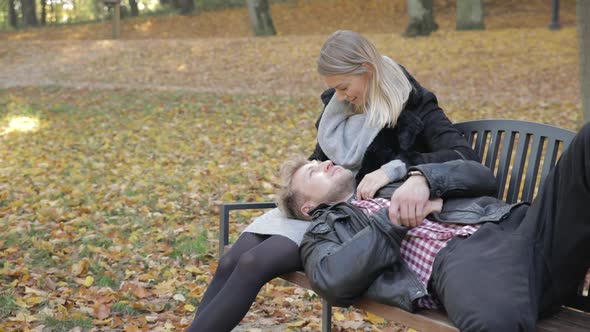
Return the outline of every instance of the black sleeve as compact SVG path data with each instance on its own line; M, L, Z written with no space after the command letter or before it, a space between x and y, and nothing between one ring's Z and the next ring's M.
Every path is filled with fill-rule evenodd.
M428 163L439 163L459 159L479 161L479 158L460 131L456 129L440 107L431 104L428 106L424 106L430 109L419 111L423 125L423 130L421 136L428 149L430 152L423 153L412 151L405 152L400 155L400 159L408 165L416 165Z
M421 172L425 177L430 188L430 194L431 198L471 197L486 196L495 196L497 189L497 182L491 170L478 162L474 161L455 160L443 163L417 165L409 168L409 171L417 170Z
M329 159L325 154L317 142L314 150L307 160L315 160L324 161ZM324 104L324 110L327 105L333 96L335 92L335 88L329 88L322 93L321 96L322 103ZM323 111L318 118L315 124L316 130L319 126L320 119L323 114Z

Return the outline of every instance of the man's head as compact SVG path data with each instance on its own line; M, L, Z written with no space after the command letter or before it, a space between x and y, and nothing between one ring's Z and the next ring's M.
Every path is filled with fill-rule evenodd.
M353 193L355 188L355 182L354 175L348 170L340 166L336 166L330 161L319 162L315 160L309 162L302 157L295 157L286 161L281 168L282 185L278 195L278 204L281 209L288 217L306 220L310 219L310 211L321 203L336 202L346 201Z

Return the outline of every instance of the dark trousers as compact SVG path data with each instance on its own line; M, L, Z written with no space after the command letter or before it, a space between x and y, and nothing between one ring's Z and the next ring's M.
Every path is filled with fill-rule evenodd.
M489 223L484 225L474 234L468 238L455 238L438 254L434 264L431 286L443 304L452 322L462 331L534 331L538 319L555 311L560 305L576 295L579 286L590 266L590 124L586 124L576 136L546 180L544 185L530 207L522 206L514 209L506 220L498 224Z

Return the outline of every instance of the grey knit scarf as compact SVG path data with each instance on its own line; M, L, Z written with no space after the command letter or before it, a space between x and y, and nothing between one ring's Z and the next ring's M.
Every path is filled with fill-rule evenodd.
M317 138L320 146L328 158L337 164L350 170L355 174L359 171L365 153L368 147L373 141L382 128L370 126L367 114L356 114L353 110L353 105L345 101L339 101L335 94L326 107L319 123ZM405 175L406 171L405 163L399 160L394 160L382 166L391 181L397 180Z

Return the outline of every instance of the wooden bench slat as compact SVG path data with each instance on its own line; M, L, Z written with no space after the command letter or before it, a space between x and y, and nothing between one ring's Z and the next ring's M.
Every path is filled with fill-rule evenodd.
M588 331L590 331L590 313L586 313L575 309L564 307L560 312L555 315L551 317L557 320L571 323L578 326L583 327Z
M365 310L369 312L374 313L388 320L407 326L411 327L419 331L455 332L460 331L452 325L446 316L435 310L424 310L413 313L408 312L396 307L383 304L364 298L354 304L354 307Z
M564 331L571 332L586 332L590 331L590 314L581 312L568 308L563 308L560 312L550 318L539 321L537 325L537 332L560 332Z

